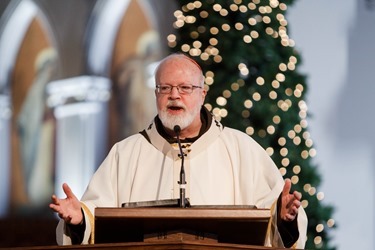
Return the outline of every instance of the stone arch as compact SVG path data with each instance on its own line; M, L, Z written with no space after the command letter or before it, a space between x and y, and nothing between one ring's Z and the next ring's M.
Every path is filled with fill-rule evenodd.
M31 206L27 181L35 161L34 151L26 155L25 147L34 148L39 139L41 125L46 118L44 87L56 74L58 59L54 48L55 40L44 14L33 1L26 0L24 1L11 1L6 9L7 15L3 15L0 43L0 86L0 95L7 96L10 113L8 119L0 122L8 126L9 141L4 142L4 147L9 149L7 154L10 158L6 165L0 165L2 173L9 173L10 177L5 183L1 182L10 193L10 201L4 199L0 202L8 205L16 214L19 208ZM33 108L31 115L29 109L32 102ZM23 130L23 137L19 134ZM52 166L48 169L52 172Z
M96 3L88 28L89 32L86 38L88 50L87 53L87 63L88 73L90 74L108 77L110 78L117 65L126 57L137 49L136 42L143 33L149 30L158 30L157 18L150 5L147 1L119 0L101 0Z
M152 69L154 64L164 53L160 37L161 21L152 5L152 1L114 0L97 2L89 28L90 32L87 38L88 46L87 68L91 74L109 77L112 81L112 97L110 101L109 128L109 146L113 144L117 141L133 133L139 132L143 127L151 121L156 112L154 100L153 87L148 87L147 82L153 73ZM141 107L136 100L142 100Z

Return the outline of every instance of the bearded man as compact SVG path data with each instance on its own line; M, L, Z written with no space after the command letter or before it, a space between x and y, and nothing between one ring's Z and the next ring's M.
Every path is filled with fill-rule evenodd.
M158 114L148 128L115 144L102 164L92 178L80 202L75 196L67 184L63 184L63 189L67 197L62 200L53 195L50 208L57 212L61 220L57 229L57 244L88 244L92 238L94 208L99 207L121 207L123 203L175 199L180 198L180 188L178 182L180 177L181 159L174 129L177 124L180 128L180 137L185 157L186 195L191 205L254 205L258 208L270 208L272 228L267 234L265 246L303 248L306 240L307 218L300 202L301 194L295 191L290 193L291 183L288 179L284 181L278 169L263 148L245 133L231 128L222 126L203 105L205 99L204 76L199 65L189 57L182 54L172 54L164 59L158 66L155 76L156 87L155 91Z

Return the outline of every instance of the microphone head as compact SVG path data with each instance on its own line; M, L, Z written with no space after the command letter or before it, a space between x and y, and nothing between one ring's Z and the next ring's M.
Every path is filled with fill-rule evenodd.
M178 134L180 133L181 129L179 125L175 125L173 130L174 130L175 133Z

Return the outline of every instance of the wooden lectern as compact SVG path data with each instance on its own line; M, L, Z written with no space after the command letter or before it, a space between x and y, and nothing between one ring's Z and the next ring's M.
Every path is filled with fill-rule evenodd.
M132 242L139 245L141 241L145 244L157 243L168 244L176 244L176 242L194 242L195 245L200 244L209 244L211 247L222 244L234 244L258 246L263 246L270 216L270 209L252 209L241 207L211 207L207 207L171 208L160 207L132 208L96 208L95 213L95 244L106 243Z

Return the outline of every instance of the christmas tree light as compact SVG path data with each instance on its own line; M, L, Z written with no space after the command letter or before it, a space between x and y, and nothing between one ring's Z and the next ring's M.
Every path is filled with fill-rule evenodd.
M243 131L251 136L263 146L278 166L283 177L291 179L294 188L303 194L302 204L309 218L307 249L320 248L331 249L329 230L335 227L335 222L332 217L333 207L323 204L324 192L318 191L321 179L317 167L313 165L312 159L317 153L311 136L308 130L308 109L305 99L307 88L305 76L297 72L301 58L294 46L295 42L288 35L288 23L285 16L288 7L294 0L281 1L277 0L221 0L192 1L180 0L176 2L182 7L174 13L176 20L173 25L177 32L167 37L168 44L173 52L183 52L188 54L199 62L205 73L205 81L208 92L205 105L224 125L230 122L230 126Z

